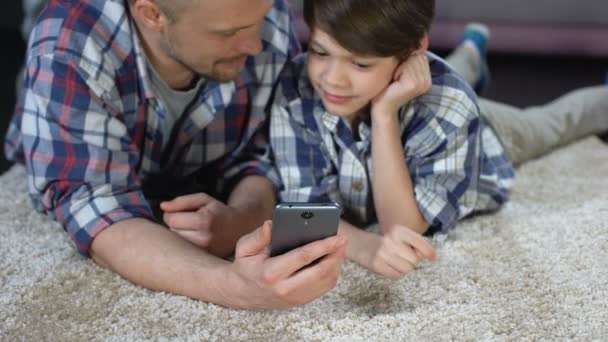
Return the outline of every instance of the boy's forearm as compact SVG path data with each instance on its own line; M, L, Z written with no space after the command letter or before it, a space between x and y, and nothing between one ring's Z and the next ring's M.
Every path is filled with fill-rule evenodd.
M181 238L169 230L153 222L143 219L129 219L115 224L105 229L94 239L91 250L91 255L97 263L112 270L131 282L149 289L168 292L210 302L229 307L242 307L243 303L234 302L235 296L231 295L241 285L234 283L234 278L229 276L231 263L213 256Z
M418 207L414 190L414 186L407 165L401 141L398 117L397 112L393 117L387 116L375 116L382 119L377 119L372 126L373 142L372 146L373 188L375 206L379 222L385 231L397 224L405 226L419 233L425 233L429 226Z
M374 233L368 232L353 225L344 220L340 220L338 231L338 234L346 237L348 242L346 252L346 258L361 265L365 264L366 252L370 251L372 246L369 246L369 235Z

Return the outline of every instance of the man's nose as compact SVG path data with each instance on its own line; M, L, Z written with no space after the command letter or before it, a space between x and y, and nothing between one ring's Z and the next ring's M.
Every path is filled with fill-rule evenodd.
M262 50L263 47L259 30L252 30L252 32L248 33L239 44L239 52L244 55L249 55L253 56L259 54Z

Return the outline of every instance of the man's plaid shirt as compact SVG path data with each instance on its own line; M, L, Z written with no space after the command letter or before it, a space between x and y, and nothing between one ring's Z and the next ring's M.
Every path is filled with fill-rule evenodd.
M125 0L51 0L39 19L30 37L27 56L25 85L5 141L6 155L26 164L29 178L29 189L36 209L57 219L72 237L81 253L87 255L92 240L101 230L121 220L137 217L154 217L143 194L142 183L150 176L161 173L172 179L189 176L204 166L212 167L210 183L228 184L246 175L264 175L276 180L272 166L268 161L268 141L262 132L273 87L286 61L300 51L285 1L276 1L266 17L262 32L263 52L248 60L239 80L228 83L206 82L195 101L171 128L164 127L166 115L151 87L145 57Z

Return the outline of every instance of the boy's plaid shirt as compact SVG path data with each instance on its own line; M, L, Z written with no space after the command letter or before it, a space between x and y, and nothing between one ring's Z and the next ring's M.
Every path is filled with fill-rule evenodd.
M493 131L480 116L475 95L466 82L438 57L429 53L433 85L430 92L410 102L400 110L401 138L418 205L425 218L431 225L430 232L445 231L455 226L458 220L474 212L496 209L507 200L514 175L513 167ZM359 127L360 140L356 141L346 120L325 111L322 101L314 91L306 73L305 55L301 55L284 71L272 110L271 125L271 141L276 165L282 181L280 196L283 201L320 202L330 200L340 203L352 221L360 225L371 224L375 219L371 185L371 128L363 121Z

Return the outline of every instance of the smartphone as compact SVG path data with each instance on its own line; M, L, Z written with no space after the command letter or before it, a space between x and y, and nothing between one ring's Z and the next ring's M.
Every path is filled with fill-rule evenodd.
M270 256L276 256L314 241L324 239L337 234L339 221L342 213L342 208L336 203L331 202L325 203L280 203L274 207Z

